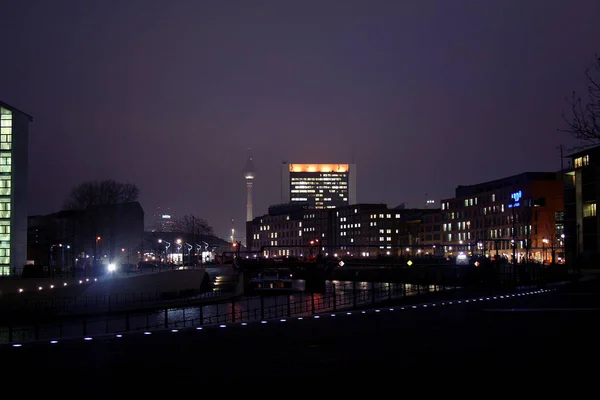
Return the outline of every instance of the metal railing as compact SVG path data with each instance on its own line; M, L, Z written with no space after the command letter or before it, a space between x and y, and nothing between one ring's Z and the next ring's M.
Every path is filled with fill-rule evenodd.
M17 342L68 337L84 337L90 335L117 333L140 330L167 329L200 326L208 324L223 324L237 322L248 322L275 318L310 315L341 310L363 308L387 301L392 301L415 295L449 290L455 288L436 285L414 285L398 283L382 284L352 282L340 285L332 284L332 290L323 294L305 294L297 293L280 296L259 296L224 302L216 304L171 308L142 312L127 312L100 317L80 318L76 320L67 319L48 323L42 322L33 326L9 326L0 328L0 342Z

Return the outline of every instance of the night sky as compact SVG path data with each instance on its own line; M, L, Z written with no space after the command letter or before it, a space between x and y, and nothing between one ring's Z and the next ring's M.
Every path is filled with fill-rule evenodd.
M584 71L600 50L600 0L414 0L364 1L154 0L14 0L1 2L0 99L31 114L35 120L30 132L30 214L57 212L72 185L85 180L109 178L138 184L145 213L151 216L157 206L170 207L174 215L192 213L210 220L219 235L227 236L232 216L242 231L245 217L245 187L242 172L250 146L258 169L255 185L255 216L266 212L269 204L280 202L279 169L282 158L291 162L349 162L353 157L358 166L358 201L421 206L427 197L437 199L453 196L454 187L499 178L524 171L560 169L558 146L575 144L560 128L564 97L583 86Z

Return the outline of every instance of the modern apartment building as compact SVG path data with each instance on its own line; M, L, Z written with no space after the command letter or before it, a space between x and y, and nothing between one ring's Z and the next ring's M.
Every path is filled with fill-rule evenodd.
M338 207L334 209L314 209L302 203L271 206L268 214L254 219L248 226L249 237L248 241L250 250L261 252L260 256L271 257L302 257L319 253L325 256L346 257L400 256L418 254L432 254L439 242L439 210L429 209L390 209L384 204L359 204Z
M321 209L333 208L356 203L356 164L290 164L282 163L281 178L282 203L307 203L310 208Z
M457 186L454 198L441 200L441 208L442 240L446 254L466 252L491 256L498 255L513 261L513 253L519 262L527 259L550 262L554 255L556 260L564 258L563 223L563 184L560 173L548 172L529 172L489 182L466 186Z
M600 261L600 220L597 214L597 205L600 199L600 146L578 152L570 155L571 163L564 176L565 180L564 197L565 209L564 217L566 258L569 263L577 259L580 265L593 265L597 266Z
M7 275L26 264L27 258L27 195L28 173L28 126L34 120L31 116L6 103L0 102L0 275Z

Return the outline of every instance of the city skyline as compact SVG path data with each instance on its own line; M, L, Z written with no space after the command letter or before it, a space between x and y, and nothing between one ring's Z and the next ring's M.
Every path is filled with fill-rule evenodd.
M247 147L252 147L258 176L253 185L253 215L264 213L279 197L279 166L281 159L312 161L353 159L359 165L357 202L420 205L429 197L437 200L452 195L455 186L491 180L525 171L553 171L561 169L558 145L575 146L575 140L556 129L564 127L561 112L571 91L583 89L585 68L593 61L600 29L595 20L600 10L598 2L580 0L577 7L564 7L564 1L494 3L429 1L404 3L348 1L342 11L334 3L306 2L300 7L278 2L231 3L213 6L179 2L180 7L164 8L161 1L145 1L114 5L65 1L60 9L44 2L14 2L3 9L12 18L0 27L0 35L20 38L5 45L12 56L0 65L5 82L1 99L37 117L30 131L29 215L57 212L71 187L83 181L108 178L137 184L141 190L140 201L147 211L168 203L176 215L195 214L209 220L218 235L226 238L232 217L241 224L246 213L242 169ZM268 12L259 12L259 3L268 5Z

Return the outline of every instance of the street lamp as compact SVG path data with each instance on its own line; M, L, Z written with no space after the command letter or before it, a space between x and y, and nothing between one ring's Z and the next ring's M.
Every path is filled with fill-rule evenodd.
M98 244L101 239L102 239L101 236L97 236L95 241L94 254L94 264L96 263L98 255Z
M167 241L162 239L158 239L158 242L159 244L164 242L165 244L165 260L168 260L168 249L170 248L171 244L171 243Z
M185 242L185 244L188 250L188 261L191 267L192 262L191 258L192 256L192 252L193 246L187 242ZM183 253L182 255L182 261L183 259Z
M178 246L177 251L178 252L181 248L181 254L182 266L183 264L183 259L184 255L183 254L184 250L183 249L182 240L180 239L176 239L176 242Z
M546 246L549 242L547 238L543 238L542 240L543 244L543 261L545 264L546 256Z
M566 255L565 238L565 233L561 234L561 240L562 254L562 258L563 264L567 265L566 264Z

